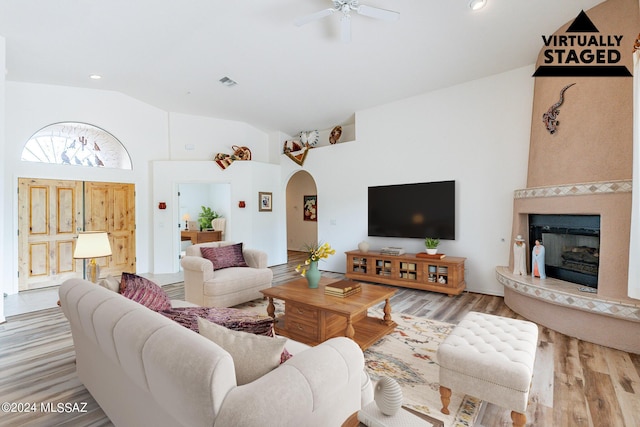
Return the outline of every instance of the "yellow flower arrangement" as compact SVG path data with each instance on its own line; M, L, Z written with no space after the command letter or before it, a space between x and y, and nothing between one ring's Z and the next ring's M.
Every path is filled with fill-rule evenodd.
M295 271L301 274L303 277L306 276L307 266L311 264L311 262L316 262L323 259L327 259L331 255L335 254L335 250L331 247L329 243L324 243L322 244L314 244L305 246L305 250L308 254L308 257L305 261L304 266L300 263L295 269Z

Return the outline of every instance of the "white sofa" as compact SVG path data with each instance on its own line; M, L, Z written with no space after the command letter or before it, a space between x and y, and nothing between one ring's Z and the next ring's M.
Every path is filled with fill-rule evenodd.
M116 426L213 426L218 427L313 426L324 427L339 426L351 415L360 409L364 362L363 353L355 342L346 338L335 338L296 354L290 359L265 375L245 385L237 386L234 365L230 354L208 339L127 298L84 280L72 279L62 283L59 291L62 310L70 322L76 355L77 375L107 415Z
M230 307L262 297L261 290L272 286L273 272L267 266L267 254L261 250L243 248L243 253L245 260L249 267L236 267L226 268L214 271L212 262L201 255L200 247L217 247L231 245L235 242L223 241L198 244L186 247L186 255L181 260L181 265L184 271L185 295L185 300L199 306L212 307Z

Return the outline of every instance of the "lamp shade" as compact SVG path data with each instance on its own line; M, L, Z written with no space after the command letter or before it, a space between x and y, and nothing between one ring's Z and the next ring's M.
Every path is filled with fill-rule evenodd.
M85 259L109 256L113 254L110 245L107 232L100 231L79 232L73 257L76 259Z

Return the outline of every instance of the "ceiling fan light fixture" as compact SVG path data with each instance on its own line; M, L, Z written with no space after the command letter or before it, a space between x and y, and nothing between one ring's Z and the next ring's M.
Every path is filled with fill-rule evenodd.
M351 18L349 14L344 14L341 20L340 27L341 25L341 39L343 43L349 43L351 40Z
M293 23L297 26L301 26L306 24L323 18L337 12L341 12L341 38L343 42L349 42L351 39L351 12L371 18L387 21L395 21L400 17L398 12L360 4L359 0L332 0L333 7L329 8L304 16L295 19Z
M486 6L487 0L471 0L469 4L469 7L474 11L480 10Z

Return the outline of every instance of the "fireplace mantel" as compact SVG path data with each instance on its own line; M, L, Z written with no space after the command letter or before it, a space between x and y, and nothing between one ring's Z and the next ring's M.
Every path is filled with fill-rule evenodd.
M616 181L595 182L538 187L516 190L514 193L514 199L538 198L572 196L589 195L613 193L631 193L632 189L632 180L614 180Z

